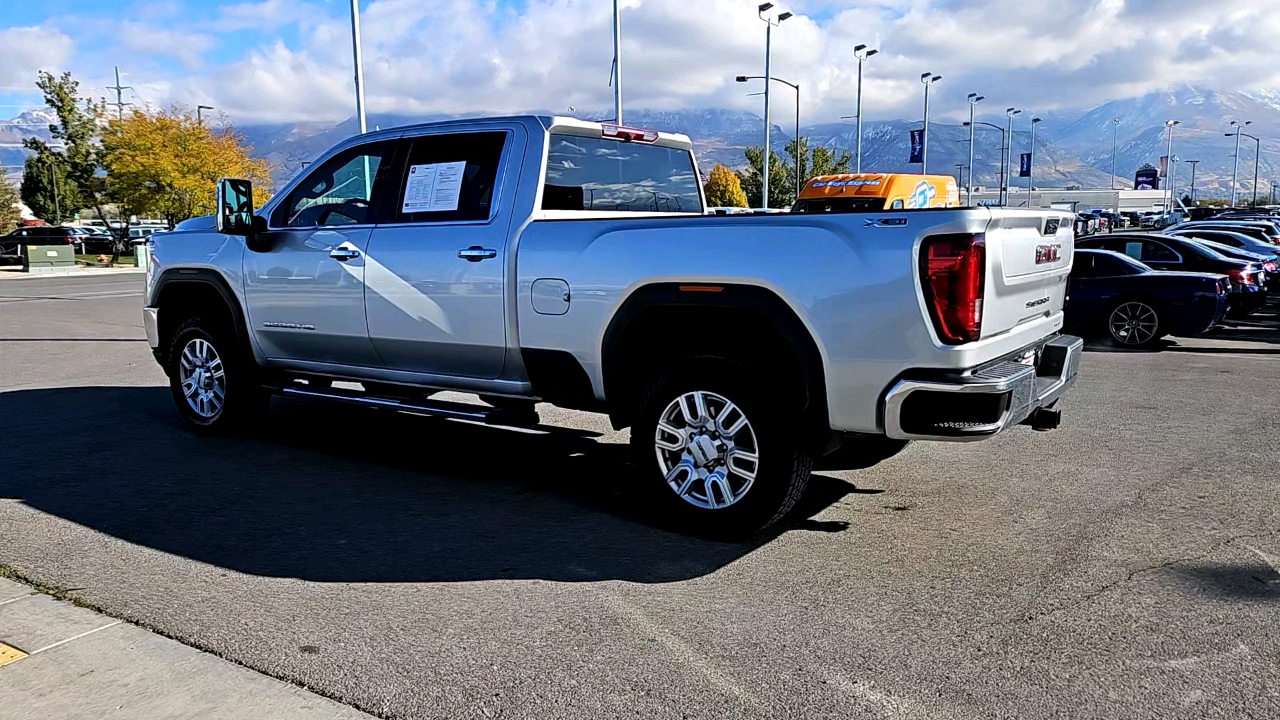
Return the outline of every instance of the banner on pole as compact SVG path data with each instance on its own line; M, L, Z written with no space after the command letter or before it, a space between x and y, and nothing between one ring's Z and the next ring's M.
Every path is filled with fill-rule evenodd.
M1019 177L1031 177L1031 153L1022 153L1020 157L1020 164Z
M910 130L910 140L911 146L909 163L923 163L923 154L924 130Z

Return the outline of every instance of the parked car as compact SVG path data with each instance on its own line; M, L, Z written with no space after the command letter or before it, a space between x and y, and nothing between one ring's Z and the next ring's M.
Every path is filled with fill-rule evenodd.
M876 460L869 447L895 453L911 440L975 441L1022 422L1045 429L1059 422L1055 404L1076 377L1082 340L1059 334L1073 245L1067 213L993 208L707 216L691 141L685 136L556 117L519 116L421 124L353 136L328 151L255 212L251 182L226 178L217 185L217 216L152 235L142 317L149 344L168 375L176 410L193 431L227 433L265 412L271 393L500 424L533 425L536 401L607 414L616 428L630 427L640 492L652 493L667 521L692 533L741 536L783 519L804 491L813 460L845 469ZM497 399L494 408L431 397L446 387ZM362 391L334 388L325 379L361 382Z
M1099 221L1098 217L1089 213L1077 213L1076 218L1079 222L1076 226L1076 236L1081 237L1097 233L1099 229Z
M1106 336L1118 345L1131 348L1149 347L1166 335L1187 336L1203 333L1222 320L1226 313L1230 282L1226 276L1212 273L1157 271L1123 254L1105 250L1077 249L1070 280L1064 327L1085 336Z
M1121 214L1116 212L1106 211L1102 211L1099 215L1107 221L1108 229L1113 231L1123 229L1127 226L1127 219Z
M1216 230L1242 233L1275 244L1280 244L1280 224L1260 219L1248 220L1215 220L1206 221L1196 221L1177 224L1166 229L1171 231L1192 229L1205 230Z
M1125 219L1125 227L1132 227L1136 228L1140 226L1142 216L1139 212L1133 211L1123 211L1119 214Z
M1229 312L1236 317L1256 311L1266 304L1265 271L1261 264L1227 257L1189 238L1154 233L1138 234L1123 233L1096 238L1081 239L1077 244L1080 248L1109 250L1124 254L1157 270L1207 272L1229 275L1233 289L1228 298Z
M67 228L75 232L75 242L85 254L113 253L118 244L115 238L110 234L99 228L84 226L76 226Z
M1259 275L1259 280L1269 292L1274 292L1280 289L1280 274L1277 274L1277 256L1274 252L1260 253L1251 251L1198 238L1188 238L1191 240L1229 258L1243 260L1261 265L1262 269Z
M69 228L58 226L25 226L16 229L5 235L0 237L0 256L10 260L21 257L21 247L25 245L59 245L63 244L74 245L78 236Z
M1165 230L1166 234L1178 236L1195 238L1233 247L1263 255L1280 256L1280 245L1237 231L1198 227L1193 224L1179 229Z

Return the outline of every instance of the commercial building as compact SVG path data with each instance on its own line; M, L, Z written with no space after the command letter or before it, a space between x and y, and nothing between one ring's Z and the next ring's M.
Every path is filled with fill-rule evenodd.
M1119 211L1135 211L1139 212L1162 211L1167 195L1164 190L1133 190L1037 188L1031 192L1031 207L1044 208L1054 207L1079 211L1097 208ZM997 188L977 188L973 194L974 204L989 205L1000 205L1000 195ZM1026 188L1015 187L1010 189L1009 207L1028 207Z

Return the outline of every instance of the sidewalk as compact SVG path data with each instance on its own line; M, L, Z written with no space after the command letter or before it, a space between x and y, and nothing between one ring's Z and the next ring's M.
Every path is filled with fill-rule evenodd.
M0 280L8 280L71 277L100 276L111 276L116 275L145 273L145 269L133 267L101 268L80 267L70 269L33 273L22 272L21 266L0 266Z
M354 709L123 622L48 596L21 584L0 577L0 716L6 720L127 718L132 719L306 719L367 720L371 717Z

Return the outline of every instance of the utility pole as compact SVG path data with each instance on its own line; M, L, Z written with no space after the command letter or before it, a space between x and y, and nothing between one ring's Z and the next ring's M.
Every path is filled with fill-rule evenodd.
M1113 126L1113 145L1111 171L1111 190L1115 189L1116 168L1117 146L1117 136L1118 126L1120 121L1117 117L1112 120Z
M116 103L108 103L108 105L114 105L117 109L117 116L118 120L123 120L123 108L127 106L133 106L135 103L125 103L122 99L122 94L123 90L135 90L130 86L122 86L118 66L115 66L115 85L106 87L106 89L115 91L117 98Z
M1028 193L1027 204L1028 210L1031 206L1031 202L1033 185L1035 144L1037 126L1043 119L1039 117L1033 117L1031 120L1031 136L1028 181Z
M1247 121L1242 124L1238 121L1233 121L1229 124L1237 129L1234 134L1236 137L1233 161L1232 184L1230 203L1230 207L1235 208L1237 199L1237 175L1239 155L1240 139L1240 134L1243 128L1251 124L1253 121Z
M957 170L957 181L958 185L963 186L964 178L963 172L965 167L963 163L956 163L955 166Z
M1166 177L1168 190L1172 190L1172 172L1173 162L1172 143L1174 127L1180 123L1180 121L1169 119L1165 124L1168 131L1168 146L1166 158ZM1169 199L1165 205L1165 212L1166 220L1172 212L1173 196L1170 192ZM1234 188L1233 190L1233 203L1234 201Z
M975 108L977 103L985 99L985 97L976 93L970 93L967 97L967 101L970 106L970 120L969 125L970 129L969 150L969 182L966 188L967 193L966 198L966 204L972 207L972 197L974 177L974 158L975 150L974 146L975 136Z
M1004 172L1003 199L1002 206L1007 207L1010 200L1010 191L1012 183L1011 167L1013 132L1013 120L1015 116L1020 115L1023 111L1010 106L1006 111L1008 122L1007 121L1008 128L1007 137L1008 151L1004 158L1005 162Z
M758 5L758 17L766 23L766 42L764 108L764 144L762 158L762 209L767 210L769 206L769 181L771 153L770 144L770 89L772 80L771 69L771 33L774 26L793 16L791 12L784 12L774 16L766 16L765 13L774 7L772 2L766 2Z
M922 174L927 174L928 129L929 127L929 92L931 85L942 79L942 75L935 75L931 72L926 72L921 75L921 81L924 86L924 107L921 161L922 159Z
M621 32L619 0L613 0L613 34L614 50L613 73L614 89L615 123L619 125L623 125L623 109L621 55Z
M361 34L360 30L358 0L351 0L350 6L351 10L351 16L355 82L357 114L360 134L365 134L367 131L361 42ZM366 174L366 183L369 181Z
M1191 165L1191 174L1190 189L1189 191L1193 206L1196 202L1196 176L1197 166L1200 161L1198 160L1188 160L1187 163Z
M859 44L854 47L854 55L858 62L858 75L856 109L856 173L861 173L862 137L862 100L863 64L869 57L878 53L878 49L867 49L866 44Z

